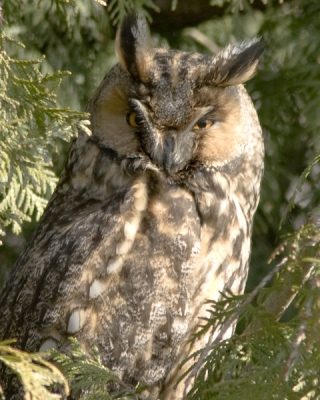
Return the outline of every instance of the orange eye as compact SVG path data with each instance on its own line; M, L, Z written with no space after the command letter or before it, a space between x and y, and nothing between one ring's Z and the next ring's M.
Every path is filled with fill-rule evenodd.
M143 122L137 113L133 112L132 113L128 113L126 117L126 120L129 125L136 128L142 125L143 123Z
M201 119L194 125L193 130L202 130L210 128L213 125L214 121L209 119Z

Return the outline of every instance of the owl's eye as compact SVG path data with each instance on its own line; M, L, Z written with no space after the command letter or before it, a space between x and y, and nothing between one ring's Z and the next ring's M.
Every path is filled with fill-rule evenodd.
M210 128L213 124L215 122L211 119L207 119L203 118L205 119L201 119L193 126L193 130L202 130Z
M133 112L126 114L126 120L129 125L136 128L141 126L143 125L143 121L141 117L137 113Z

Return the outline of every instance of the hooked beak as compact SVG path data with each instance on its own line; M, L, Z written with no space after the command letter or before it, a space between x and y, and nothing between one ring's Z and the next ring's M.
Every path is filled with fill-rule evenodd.
M176 144L176 137L173 135L169 134L164 143L164 149L163 166L165 171L169 176L173 173L177 172L177 165L174 161L175 156Z
M183 169L187 163L190 159L192 154L193 144L193 139L191 134L186 132L184 133L169 132L163 143L163 150L162 165L164 170L167 175L172 175Z

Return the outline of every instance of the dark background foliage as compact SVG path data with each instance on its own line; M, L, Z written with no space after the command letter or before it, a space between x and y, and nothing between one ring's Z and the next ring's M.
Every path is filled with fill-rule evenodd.
M273 278L275 283L261 295L251 298L257 307L272 312L265 300L274 293L286 293L285 284L295 295L300 287L295 306L289 307L294 296L289 295L280 305L286 313L281 321L291 321L292 325L269 325L278 329L278 341L292 350L282 352L278 376L285 364L291 372L296 329L302 329L301 322L306 316L307 303L314 311L319 307L317 271L319 254L318 245L319 184L320 122L320 2L316 0L112 0L105 6L103 1L85 0L66 1L62 0L4 0L2 6L0 51L3 57L0 61L0 140L0 230L3 244L0 248L0 286L33 231L53 188L64 163L70 138L76 134L77 125L86 102L110 67L116 63L114 51L114 38L117 25L126 13L134 9L144 13L150 23L155 46L165 46L211 54L231 42L261 36L266 46L256 77L246 85L257 108L264 134L266 150L265 170L259 208L256 215L252 241L253 245L247 292L254 290L263 277L275 268L280 258L267 263L273 253L281 253L285 270L278 269L264 285L270 286ZM245 329L254 312L245 316L238 330ZM306 278L312 260L313 279ZM308 344L316 345L313 329ZM277 399L287 396L285 387ZM245 360L252 360L237 348ZM260 338L259 347L268 346ZM275 313L275 322L283 312ZM35 65L30 60L40 60ZM12 39L24 44L12 43Z

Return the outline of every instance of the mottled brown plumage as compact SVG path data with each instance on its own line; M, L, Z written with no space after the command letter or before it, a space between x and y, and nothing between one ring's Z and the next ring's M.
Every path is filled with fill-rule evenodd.
M218 300L221 292L229 289L236 293L243 293L247 275L253 217L259 199L260 181L263 169L263 145L260 126L254 107L242 84L253 76L263 47L257 39L229 47L214 57L171 50L150 48L146 22L139 17L131 16L124 21L117 35L116 51L120 62L107 75L88 103L87 111L91 114L91 137L82 131L72 144L65 170L36 232L15 266L0 298L0 338L17 338L17 346L28 351L38 351L54 347L67 352L69 336L75 336L87 350L98 345L103 363L128 383L150 385L149 394L164 399L179 399L183 397L184 381L174 390L172 384L182 372L178 370L178 363L189 354L188 338L196 329L200 317L208 316L204 302L208 299ZM209 337L195 345L201 347Z

